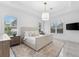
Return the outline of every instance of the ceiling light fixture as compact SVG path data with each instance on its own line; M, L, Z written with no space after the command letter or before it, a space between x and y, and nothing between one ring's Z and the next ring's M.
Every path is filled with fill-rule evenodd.
M49 20L49 12L47 12L46 8L47 2L44 2L44 12L42 14L42 20Z

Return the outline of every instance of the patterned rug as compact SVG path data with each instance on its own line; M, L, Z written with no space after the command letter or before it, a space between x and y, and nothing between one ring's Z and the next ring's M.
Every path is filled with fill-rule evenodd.
M56 39L54 40L53 41L53 42L48 45L40 50L38 51L36 51L23 44L18 45L13 47L11 47L13 52L16 58L17 57L55 57L59 56L61 50L64 45L64 42Z

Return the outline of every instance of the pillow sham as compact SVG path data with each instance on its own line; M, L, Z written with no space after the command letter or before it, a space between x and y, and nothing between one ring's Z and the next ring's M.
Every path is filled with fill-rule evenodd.
M37 31L27 31L25 32L25 36L29 37L28 36L30 37L33 36L38 36L39 34L39 32Z

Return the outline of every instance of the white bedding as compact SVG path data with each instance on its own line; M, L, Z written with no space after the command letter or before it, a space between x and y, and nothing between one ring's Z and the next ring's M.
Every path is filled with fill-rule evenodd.
M35 50L39 50L40 49L51 42L52 41L51 38L52 40L51 35L40 35L39 32L39 28L37 27L22 27L21 30L21 38L25 38L23 40L24 43Z
M44 35L40 35L38 36L33 36L29 37L25 36L24 39L25 40L28 42L33 43L31 44L35 44L35 39L40 37Z
M41 35L37 36L30 36L32 37L25 36L24 39L24 43L28 45L30 47L36 50L39 50L40 49L52 41L51 39L51 35Z
M25 36L24 39L24 40L29 39L33 39L38 38L43 36L44 35L40 35L38 36L29 36L31 37L27 36L29 37Z

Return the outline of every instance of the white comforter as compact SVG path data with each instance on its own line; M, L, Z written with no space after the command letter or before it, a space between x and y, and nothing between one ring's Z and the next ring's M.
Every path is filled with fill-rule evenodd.
M25 36L24 39L24 43L28 45L30 47L36 50L38 50L46 45L52 41L50 35L38 35L40 36L35 36L31 37L33 36L29 37Z
M34 36L28 37L26 36L25 35L24 40L33 44L35 44L35 39L37 38L39 38L44 35L40 35L38 36Z

